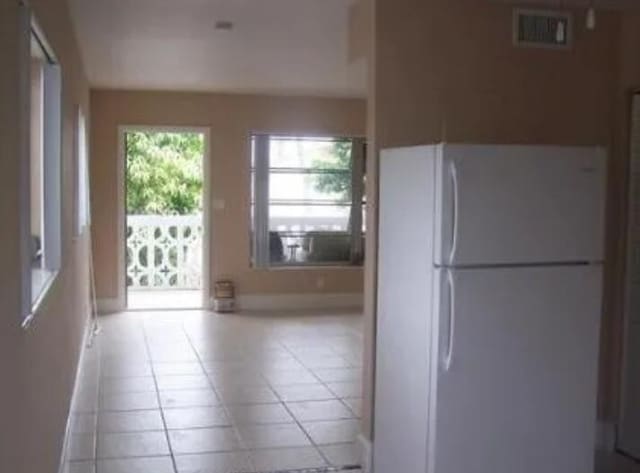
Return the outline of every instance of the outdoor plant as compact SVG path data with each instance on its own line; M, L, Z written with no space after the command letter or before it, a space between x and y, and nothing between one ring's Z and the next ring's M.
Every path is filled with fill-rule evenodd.
M202 212L202 194L203 186L202 159L204 151L203 135L196 133L141 132L128 132L126 136L126 159L127 209L129 214L143 215L147 214L162 215L186 215Z

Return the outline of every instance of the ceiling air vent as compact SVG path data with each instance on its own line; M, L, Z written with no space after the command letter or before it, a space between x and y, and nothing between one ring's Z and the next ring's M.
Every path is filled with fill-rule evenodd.
M572 37L573 31L571 14L565 12L534 10L514 9L514 45L524 47L533 47L559 49L570 49L572 42Z

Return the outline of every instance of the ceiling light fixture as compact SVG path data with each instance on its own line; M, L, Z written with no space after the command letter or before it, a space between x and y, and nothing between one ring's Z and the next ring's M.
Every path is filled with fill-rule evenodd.
M219 20L215 22L215 29L221 31L229 31L233 30L234 26L234 22L227 20Z
M558 20L557 22L556 37L556 42L559 44L564 44L566 39L566 29L565 24L563 20Z
M595 9L593 5L591 5L587 11L586 20L586 28L591 31L595 30L596 26L596 14Z

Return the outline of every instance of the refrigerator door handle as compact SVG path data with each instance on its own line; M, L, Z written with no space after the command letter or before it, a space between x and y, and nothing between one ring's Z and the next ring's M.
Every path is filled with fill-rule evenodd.
M442 364L443 370L446 372L450 370L452 363L454 350L455 330L455 284L452 271L448 269L447 274L447 281L449 292L448 325L447 349L446 349Z
M450 161L449 168L450 177L452 184L452 195L453 201L452 205L453 219L451 241L449 259L449 263L452 264L454 260L457 248L457 242L459 208L459 199L458 180L457 169L454 161Z

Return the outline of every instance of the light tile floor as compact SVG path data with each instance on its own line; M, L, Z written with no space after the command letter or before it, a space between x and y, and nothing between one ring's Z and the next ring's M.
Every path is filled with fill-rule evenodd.
M218 315L202 311L161 311L155 312L130 312L100 317L101 331L91 349L86 350L72 417L67 469L68 473L219 473L266 471L334 466L352 466L359 462L356 439L359 432L362 341L361 318L358 314L282 315Z

